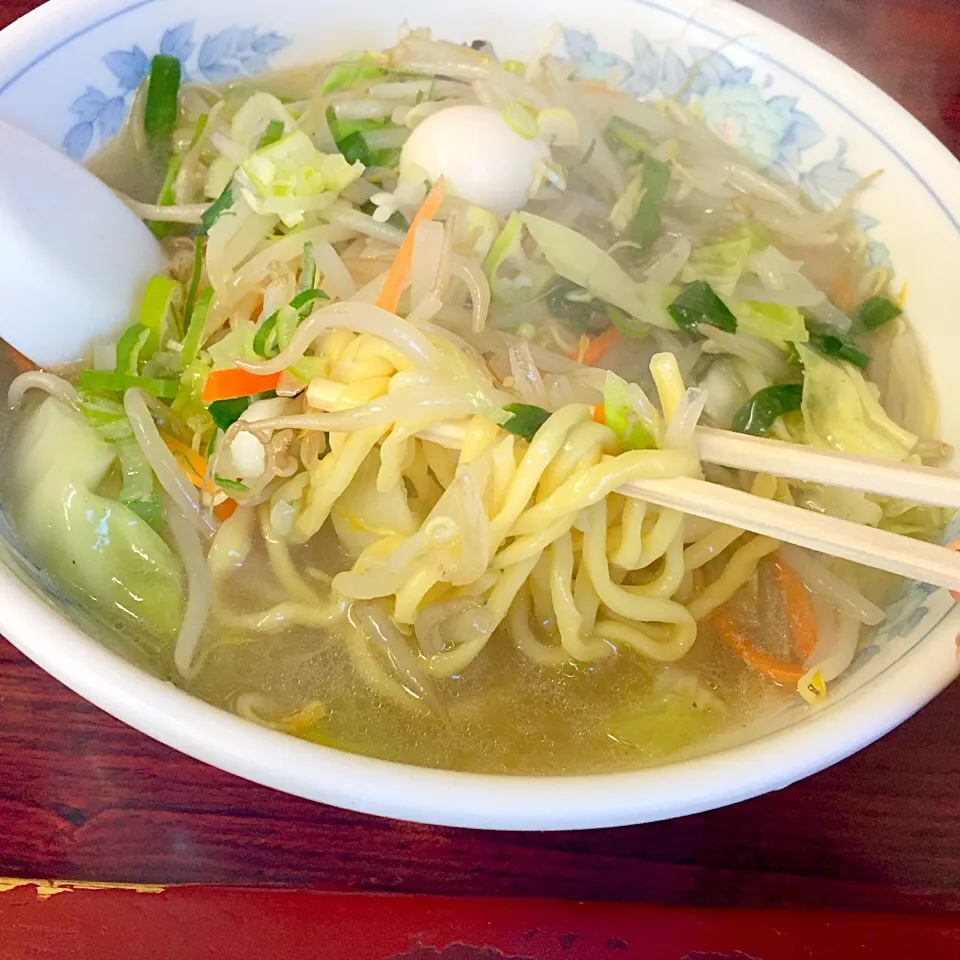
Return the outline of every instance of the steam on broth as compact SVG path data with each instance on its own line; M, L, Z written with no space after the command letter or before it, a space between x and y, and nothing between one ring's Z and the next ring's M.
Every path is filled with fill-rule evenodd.
M159 56L122 132L91 165L149 224L168 251L168 273L152 279L130 327L73 370L24 373L12 383L13 417L2 426L19 452L3 492L26 550L82 602L116 625L125 654L216 705L305 739L399 761L477 771L550 774L621 770L697 751L800 695L816 706L848 666L894 584L891 577L617 494L630 478L699 476L784 502L931 540L943 530L943 510L698 463L694 433L697 423L903 461L940 462L949 451L936 439L936 408L917 347L885 268L867 265L852 206L870 177L830 212L722 142L684 101L636 102L548 54L523 65L413 30L392 47L220 87L179 83L178 63ZM461 449L442 432L451 422L464 428Z

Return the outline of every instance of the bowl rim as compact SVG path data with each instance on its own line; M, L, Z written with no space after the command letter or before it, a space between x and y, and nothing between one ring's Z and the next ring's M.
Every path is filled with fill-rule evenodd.
M518 776L469 773L405 765L302 741L235 716L144 672L96 642L6 568L0 569L0 631L27 657L85 699L143 733L187 755L262 785L355 811L448 826L511 830L578 829L632 824L696 813L782 788L855 752L907 719L950 683L958 673L953 637L960 625L960 609L951 609L923 640L859 689L793 725L707 756L631 771L591 775ZM884 114L889 134L910 145L915 164L902 157L905 166L931 193L956 226L957 218L925 181L958 175L958 161L913 116L864 77L816 45L766 17L729 0L713 0L712 9L732 13L761 37L794 47L813 71L832 72L857 90L857 102ZM49 49L55 49L98 24L158 0L142 0L125 6L115 0L51 0L0 32L0 64L50 32L59 36L65 15L82 26ZM85 14L113 11L93 23L84 20ZM8 79L4 89L30 68L29 64Z

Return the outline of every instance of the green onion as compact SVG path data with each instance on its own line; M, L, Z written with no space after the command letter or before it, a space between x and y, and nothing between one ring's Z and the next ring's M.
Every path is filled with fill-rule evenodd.
M250 397L239 397L237 398L215 401L208 404L208 410L217 427L225 432L242 414L250 405Z
M802 384L771 385L760 390L736 412L732 422L732 431L758 436L764 436L771 430L777 420L784 414L800 410L802 399Z
M611 304L605 304L605 311L610 323L621 333L634 340L642 340L648 336L651 328L649 324L631 316Z
M538 431L552 414L540 406L522 403L511 403L506 405L501 409L508 415L499 423L504 429L531 442Z
M232 189L232 184L228 184L216 201L205 210L201 217L202 225L201 234L207 233L222 215L233 205L234 199Z
M644 135L638 127L618 117L613 117L606 128L607 138L614 145L623 145L639 157L652 153L657 146Z
M257 145L258 150L269 146L277 142L283 138L285 130L284 122L280 120L270 120L266 128Z
M321 90L325 94L335 91L349 89L363 80L374 79L386 75L387 71L370 63L368 59L362 58L335 67L325 79Z
M161 399L172 399L176 396L179 384L174 380L165 380L129 375L123 373L98 371L87 369L80 372L80 386L85 389L112 392L123 392L128 389L139 388L144 390Z
M314 253L314 247L312 242L308 242L304 244L302 257L302 267L298 281L298 293L311 289L316 287L317 273L317 268Z
M868 331L874 330L903 313L901 307L888 298L881 296L871 296L853 311L851 318L855 327Z
M117 342L116 355L116 365L115 369L117 373L136 376L139 372L142 351L151 335L151 330L140 324L135 324L128 328Z
M214 476L214 480L222 489L227 490L241 492L247 492L249 488L247 485L239 481L234 480L217 476Z
M160 54L153 57L149 75L144 113L144 129L148 139L154 145L169 147L169 143L176 125L178 110L178 94L181 78L181 64L178 58L168 55Z
M322 290L315 288L310 288L302 291L295 296L290 302L290 306L300 312L301 318L305 318L306 314L303 309L317 299L330 299Z
M165 275L160 274L152 277L148 282L141 300L138 318L139 324L150 331L152 340L149 353L142 359L146 359L159 348L165 334L165 327L177 328L176 311L182 302L183 289L180 283Z
M670 181L670 166L648 155L644 157L642 168L642 194L639 206L630 228L630 238L644 250L660 237L662 230L661 214Z
M809 345L815 349L823 356L848 362L862 369L866 368L870 362L870 356L857 345L851 341L832 333L819 330L810 332Z
M396 167L400 154L400 148L388 148L372 151L363 134L370 131L387 129L394 126L389 120L364 119L358 120L342 120L337 118L332 107L327 109L326 117L332 134L338 148L345 158L352 163L358 161L367 166Z
M198 295L192 311L189 326L182 342L182 367L186 368L196 359L202 346L206 316L213 298L213 289L208 287Z
M699 337L698 324L707 323L727 332L735 333L737 329L737 321L735 316L715 292L708 282L701 280L687 284L677 298L667 308L670 315L679 327L684 330L692 337Z
M362 133L355 132L337 141L338 148L345 158L351 163L359 161L366 166L372 166L373 156Z
M189 331L193 312L196 306L203 265L203 245L202 238L194 237L194 264L184 306L183 321L184 332Z
M275 335L279 311L276 311L261 322L255 334L252 346L255 353L262 358L269 358L276 354L272 348L275 343Z
M573 330L580 333L586 333L594 314L604 312L604 306L597 300L589 296L583 288L569 281L561 279L548 293L546 299L547 308L553 316L564 319ZM586 299L581 299L581 295L586 295ZM571 294L577 295L571 298Z
M197 144L205 128L209 118L208 114L204 113L199 116L193 136L186 151L171 156L167 166L165 177L157 198L157 206L168 206L174 204L174 187L181 168L185 154ZM158 239L168 236L174 227L174 223L166 221L147 221L147 225Z

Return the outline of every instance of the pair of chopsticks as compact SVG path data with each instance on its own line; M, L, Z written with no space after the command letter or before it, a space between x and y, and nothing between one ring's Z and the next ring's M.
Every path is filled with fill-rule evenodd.
M617 490L620 494L732 526L913 579L960 591L960 553L929 543L753 495L701 479L677 477L672 479L632 481ZM804 481L839 487L936 506L960 508L960 474L935 468L903 464L698 426L695 436L701 462ZM451 423L434 426L419 432L419 437L453 449L461 448L464 433L461 425ZM341 386L332 382L327 392L316 379L311 385L310 404L335 407Z

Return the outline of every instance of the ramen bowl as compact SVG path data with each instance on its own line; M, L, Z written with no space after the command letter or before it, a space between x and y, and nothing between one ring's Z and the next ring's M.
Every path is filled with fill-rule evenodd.
M497 829L571 829L636 823L689 814L778 789L840 760L886 733L932 699L957 674L956 643L960 615L947 591L908 583L819 710L798 701L710 745L708 754L630 772L565 777L499 776L420 768L342 752L265 729L188 695L126 659L103 623L92 619L20 552L5 518L0 529L0 631L47 672L99 707L166 745L240 776L303 797L369 813L439 824ZM489 39L504 58L528 58L546 36L555 40L557 56L576 58L584 75L610 78L637 98L682 96L695 103L712 130L775 173L799 185L819 205L830 208L864 175L881 168L885 174L857 203L870 263L895 266L895 285L909 280L908 306L942 402L940 434L947 443L960 444L960 404L953 402L954 305L960 301L960 167L934 137L874 86L825 52L766 19L729 2L629 0L535 0L519 6L506 0L466 5L408 0L402 11L411 24L430 26L437 36L458 41ZM266 8L249 0L142 0L53 0L0 34L0 116L82 161L115 135L155 53L178 56L188 77L212 83L298 64L347 50L388 47L395 37L397 12L389 0L366 0L346 5L318 0L276 0ZM944 534L948 541L960 533L956 522Z

